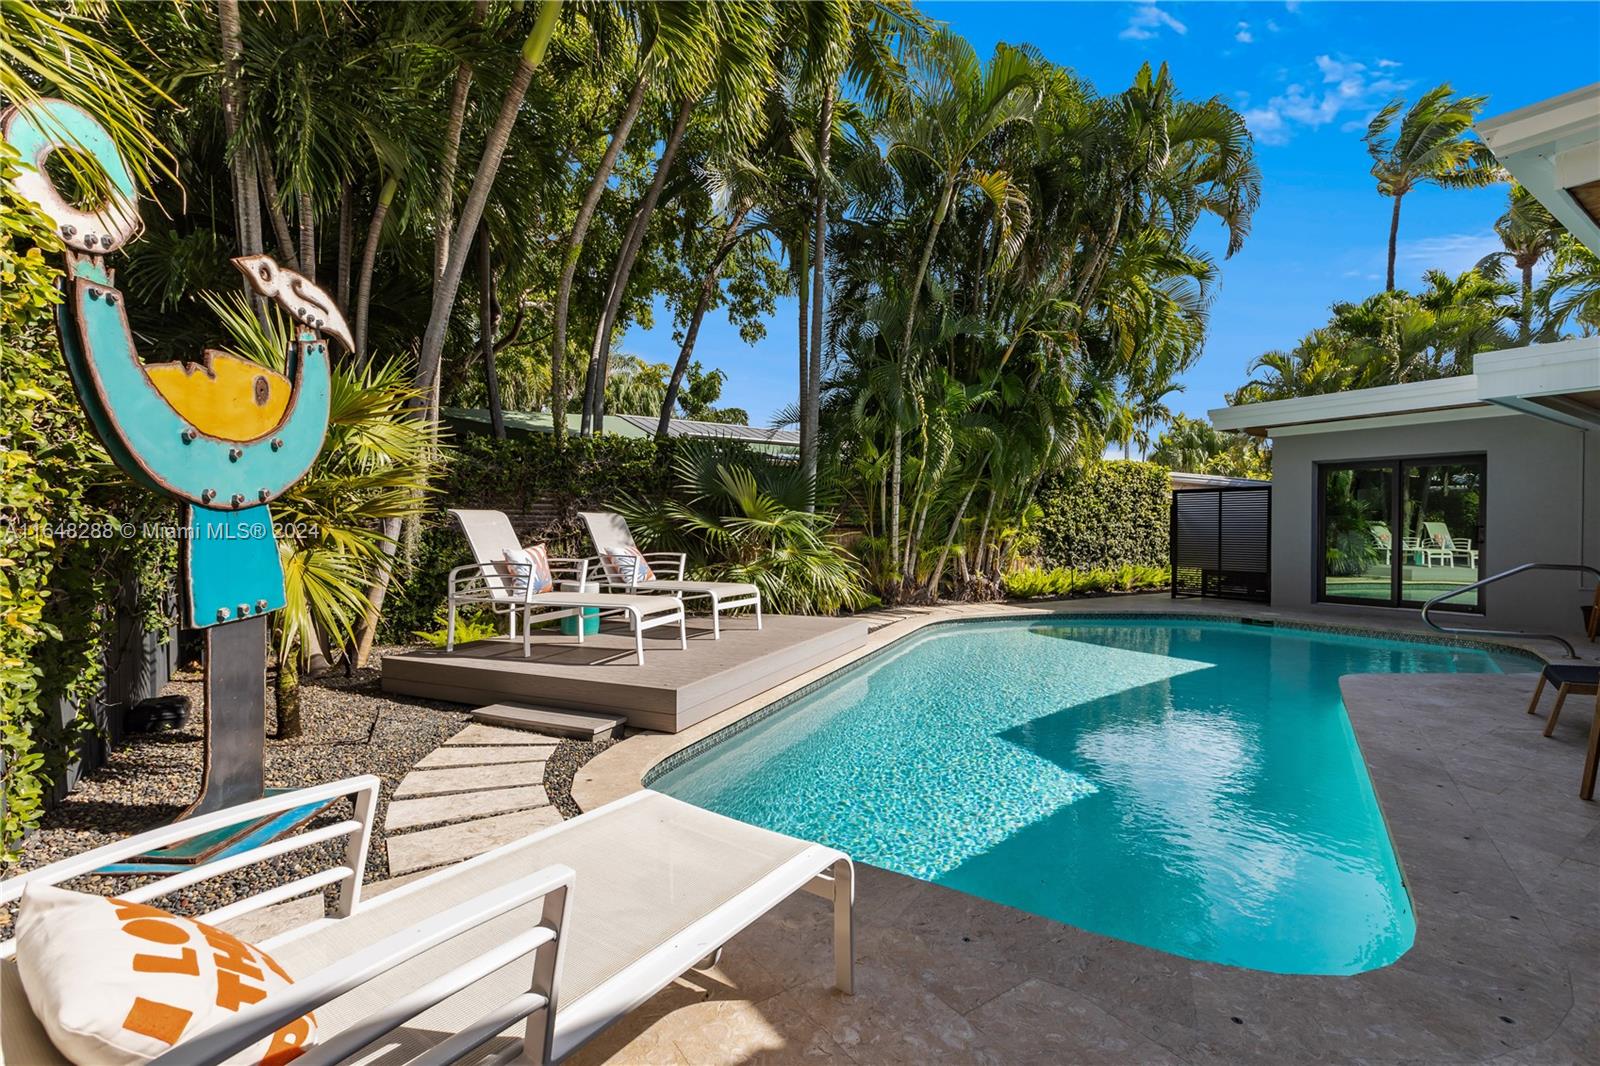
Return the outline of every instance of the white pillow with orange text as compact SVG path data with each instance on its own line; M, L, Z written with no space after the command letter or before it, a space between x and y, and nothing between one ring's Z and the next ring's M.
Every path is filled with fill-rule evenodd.
M40 885L28 885L21 898L16 925L16 962L29 1003L57 1049L73 1063L113 1066L144 1063L293 983L276 961L259 949L219 929L146 905ZM282 1066L303 1053L316 1037L315 1015L309 1012L225 1062Z

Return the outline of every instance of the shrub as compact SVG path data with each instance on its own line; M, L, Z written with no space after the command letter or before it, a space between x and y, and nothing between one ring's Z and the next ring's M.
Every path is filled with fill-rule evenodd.
M1042 513L1036 524L1038 560L1046 566L1088 571L1125 565L1165 567L1168 559L1170 488L1168 470L1153 464L1127 461L1099 461L1050 484L1037 497Z
M1005 576L1002 581L1007 596L1015 598L1037 598L1088 595L1108 591L1135 591L1168 588L1171 575L1165 567L1144 566L1130 563L1112 568L1075 571L1060 567L1049 568L1033 567L1021 569Z

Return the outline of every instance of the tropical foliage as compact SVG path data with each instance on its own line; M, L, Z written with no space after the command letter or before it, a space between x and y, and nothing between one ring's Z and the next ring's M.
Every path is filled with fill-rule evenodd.
M685 552L693 575L708 579L754 583L761 590L765 609L781 613L832 613L868 605L861 566L833 532L831 520L806 508L814 500L808 483L796 466L744 448L711 441L694 441L679 447L674 464L676 484L665 499L629 498L619 506L637 537L648 550Z
M1162 432L1149 456L1150 461L1174 471L1260 479L1270 479L1271 452L1259 439L1242 433L1218 431L1207 421L1176 414Z
M1059 567L1026 567L1009 572L1003 576L1004 592L1015 598L1060 598L1109 592L1129 592L1162 589L1170 586L1170 573L1166 567L1130 564L1109 568L1075 570Z

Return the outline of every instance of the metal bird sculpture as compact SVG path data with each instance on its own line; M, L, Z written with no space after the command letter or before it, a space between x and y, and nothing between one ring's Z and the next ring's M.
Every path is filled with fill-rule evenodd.
M253 289L262 296L273 300L298 322L309 328L332 335L340 340L348 351L354 351L354 343L346 321L330 296L299 273L281 266L265 254L233 259L234 265L243 272Z
M41 100L0 111L0 134L31 167L14 185L53 219L68 251L57 324L63 356L89 422L113 459L137 482L182 504L182 624L206 630L206 757L200 797L186 816L258 798L263 794L264 685L267 615L285 605L283 574L269 504L303 477L323 446L332 391L326 330L350 346L349 332L333 301L306 279L258 255L234 260L255 290L287 307L298 324L285 375L223 352L207 351L201 363L143 363L134 346L124 298L105 259L139 232L135 188L128 168L107 132L83 109L61 100ZM106 177L107 200L91 212L75 208L56 188L43 167L50 153L69 147L98 165Z

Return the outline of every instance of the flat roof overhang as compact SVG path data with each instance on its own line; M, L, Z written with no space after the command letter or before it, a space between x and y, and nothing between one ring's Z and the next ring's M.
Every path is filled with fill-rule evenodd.
M1600 255L1600 83L1476 123L1476 131L1504 167L1586 246Z
M1216 429L1269 437L1431 423L1522 414L1538 417L1586 430L1600 430L1600 337L1589 337L1478 354L1474 359L1475 373L1462 376L1222 408L1208 412Z

